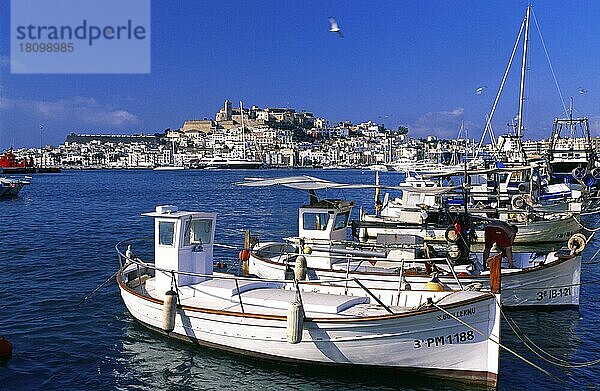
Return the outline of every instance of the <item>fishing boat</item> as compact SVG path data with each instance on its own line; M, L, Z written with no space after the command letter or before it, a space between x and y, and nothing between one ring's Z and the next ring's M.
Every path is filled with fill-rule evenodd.
M555 118L549 146L546 157L552 174L552 178L554 182L580 185L581 184L593 188L597 187L600 182L600 166L597 166L597 153L593 147L591 140L588 117L576 118L573 117L573 102L571 97L571 103L569 111L569 118Z
M436 278L449 289L460 289L467 285L489 286L489 272L485 267L485 249L477 253L458 248L456 236L450 246L438 247L427 244L421 237L398 230L391 234L381 233L374 240L361 241L355 224L348 225L353 203L347 201L331 199L318 200L313 190L328 188L353 188L357 185L345 185L326 181L295 177L266 180L252 180L239 184L246 186L281 185L287 187L312 191L310 203L299 208L298 221L298 236L286 238L279 242L261 242L254 245L247 257L249 273L264 278L283 278L296 268L298 262L308 269L305 274L308 281L337 278L343 286L347 278L358 278L387 303L396 303L403 284L408 284L412 287L422 288L431 281L433 272L437 273ZM510 249L512 259L505 257L502 264L503 294L503 305L512 307L535 306L579 306L579 288L581 264L581 253L586 243L586 238L577 234L569 238L569 248L552 251L532 251L514 252ZM491 247L495 243L509 242L503 246L512 247L515 235L503 229L508 225L498 224L486 226L483 236L485 247Z
M251 279L213 272L213 250L215 234L216 214L180 211L174 206L157 206L155 211L143 214L154 219L154 261L141 259L140 240L126 240L116 245L120 267L117 280L122 299L132 317L148 328L172 338L238 354L276 361L310 365L380 368L479 383L494 387L497 383L500 322L499 297L494 293L479 291L423 291L413 290L401 292L401 303L393 305L384 304L358 280L348 281L349 287L327 286L326 281L296 281ZM495 287L499 289L499 266L495 266Z
M5 177L0 177L0 197L5 198L9 198L18 197L23 187L30 185L30 181L26 179Z
M512 181L512 175L530 168L508 169L504 168L462 172L468 177L469 193L466 211L479 220L474 220L476 232L475 241L482 243L484 239L484 227L490 218L502 220L518 227L515 243L538 243L561 242L568 240L572 235L580 231L581 227L574 217L581 212L582 206L579 200L581 192L554 185L551 190L530 180ZM464 194L460 186L441 186L441 179L456 176L459 172L450 172L442 174L425 175L419 178L409 177L396 189L401 189L401 197L393 197L390 193L386 193L381 202L376 194L376 211L372 215L362 209L357 223L361 237L374 239L380 234L393 234L399 232L421 236L427 241L438 242L445 242L447 238L447 231L453 228L452 216L465 208ZM492 181L487 178L494 174L497 179ZM380 190L377 177L375 187Z

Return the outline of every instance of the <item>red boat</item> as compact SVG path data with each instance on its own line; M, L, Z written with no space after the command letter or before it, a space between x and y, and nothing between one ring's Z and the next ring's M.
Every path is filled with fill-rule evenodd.
M60 169L55 167L39 168L35 168L32 156L28 159L17 160L15 156L12 147L0 157L0 173L9 174L25 174L47 172L60 172Z

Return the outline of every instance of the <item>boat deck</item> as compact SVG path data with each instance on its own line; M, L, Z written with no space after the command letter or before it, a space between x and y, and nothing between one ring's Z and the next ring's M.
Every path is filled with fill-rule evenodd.
M179 287L180 301L182 306L220 311L237 312L243 312L253 314L286 316L290 303L296 300L296 290L282 289L284 284L278 283L255 281L238 281L238 287L233 279L212 279L188 286ZM353 296L338 294L328 294L303 291L301 297L306 317L313 318L332 318L378 316L389 314L386 309L376 304L370 297L357 295ZM436 292L435 297L441 298L440 303L447 304L472 298L483 293L477 292ZM158 292L154 286L154 278L150 278L144 283L142 292L156 299L162 300L165 292ZM408 291L408 295L415 296L413 300L403 301L408 304L412 303L419 304L427 301L424 296L432 296L432 292ZM397 314L414 311L417 306L389 306L391 310Z

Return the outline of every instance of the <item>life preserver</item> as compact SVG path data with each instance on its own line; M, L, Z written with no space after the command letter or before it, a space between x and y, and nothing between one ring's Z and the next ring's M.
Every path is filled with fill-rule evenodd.
M522 209L525 205L525 200L523 196L519 195L516 195L512 197L511 202L513 209Z
M579 180L583 179L586 175L587 174L587 170L583 167L577 167L572 170L572 175L575 179L579 179Z
M597 167L591 170L591 175L594 179L599 180L600 180L600 168Z
M583 250L585 248L586 242L586 237L581 234L574 234L569 240L567 245L570 251L571 251L575 254L580 254Z

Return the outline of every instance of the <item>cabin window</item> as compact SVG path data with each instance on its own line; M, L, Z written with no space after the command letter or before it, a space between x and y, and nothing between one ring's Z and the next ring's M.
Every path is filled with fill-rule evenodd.
M421 199L421 197L419 193L408 193L408 199L406 205L409 206L414 206L420 203Z
M307 212L303 214L303 229L308 230L326 230L329 219L329 213L321 213Z
M184 246L210 243L212 234L212 219L194 219L186 221L184 236Z
M336 216L333 229L336 230L344 228L346 228L348 222L349 216L349 212L345 212L347 213L341 213Z
M159 221L158 225L159 235L159 245L166 246L173 246L174 240L175 222L163 221Z

